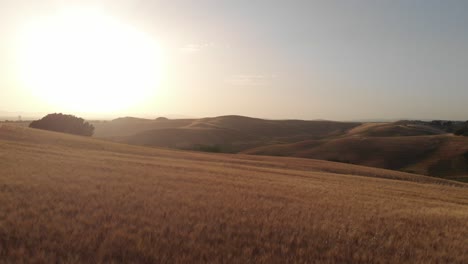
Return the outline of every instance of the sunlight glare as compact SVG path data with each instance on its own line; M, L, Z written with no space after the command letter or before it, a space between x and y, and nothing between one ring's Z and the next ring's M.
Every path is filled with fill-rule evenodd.
M99 12L94 10L80 10L76 9L64 11L55 16L35 21L24 28L18 47L20 78L31 92L52 106L65 110L72 111L102 113L124 110L136 105L152 94L160 81L162 60L161 52L157 44L148 35Z

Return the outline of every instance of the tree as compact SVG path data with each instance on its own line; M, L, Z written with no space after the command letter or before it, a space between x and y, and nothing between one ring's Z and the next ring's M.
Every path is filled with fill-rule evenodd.
M466 121L461 127L456 130L454 134L457 135L464 136L468 136L468 121Z
M85 136L92 136L94 132L94 126L90 124L83 119L72 115L65 115L61 113L56 113L52 114L49 114L41 119L30 123L29 127L34 128L53 131L66 133Z

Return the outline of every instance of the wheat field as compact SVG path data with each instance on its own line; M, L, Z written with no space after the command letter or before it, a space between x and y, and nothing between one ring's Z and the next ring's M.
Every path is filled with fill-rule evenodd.
M404 173L317 160L240 155L210 154L138 147L31 129L0 125L0 263L297 263L468 263L468 185L461 183Z

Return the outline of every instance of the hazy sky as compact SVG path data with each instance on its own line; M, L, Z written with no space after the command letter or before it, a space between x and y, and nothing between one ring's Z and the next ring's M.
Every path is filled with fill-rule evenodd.
M91 8L145 34L154 40L162 54L158 83L144 101L127 109L109 112L104 109L94 114L110 116L130 115L153 116L176 114L199 117L232 114L269 118L325 119L344 120L378 118L468 119L468 1L393 0L383 1L273 1L218 1L152 1L148 0L130 1L38 1L0 0L0 111L49 112L68 112L66 106L57 106L38 97L21 80L25 76L18 73L18 34L25 23L33 23L40 18L54 16L66 9ZM103 81L103 91L110 94L108 100L112 100L111 88ZM83 109L74 114L90 116L83 101ZM63 87L64 94L72 94L78 91ZM45 62L40 71L46 71L49 64Z

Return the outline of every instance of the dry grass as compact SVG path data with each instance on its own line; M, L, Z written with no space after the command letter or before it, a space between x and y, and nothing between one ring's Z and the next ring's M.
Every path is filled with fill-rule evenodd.
M404 136L370 137L364 136L354 132L371 127L375 124L366 124L346 135L341 137L318 140L310 140L287 144L266 145L244 151L242 153L261 155L288 156L337 161L381 168L405 171L445 178L468 176L468 137L454 136L449 134L426 136Z
M466 185L414 175L349 165L313 160L236 155L218 155L154 149L122 145L95 140L28 129L0 126L0 262L9 263L33 262L40 263L185 263L189 262L270 263L335 263L355 262L366 263L467 263L468 227L468 190ZM387 177L401 180L381 179Z

